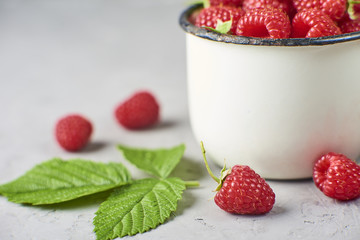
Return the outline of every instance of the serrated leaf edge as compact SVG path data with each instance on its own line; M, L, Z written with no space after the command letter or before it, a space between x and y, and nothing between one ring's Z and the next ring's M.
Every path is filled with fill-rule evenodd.
M131 180L131 175L127 168L121 163L117 163L111 162L108 163L96 162L90 160L78 159L74 159L64 160L60 158L54 158L47 161L37 164L32 168L16 179L4 184L0 185L0 194L8 198L9 201L16 203L22 203L34 205L41 205L54 204L58 203L65 202L86 196L106 191L128 184ZM76 163L76 167L82 168L86 171L105 179L114 184L95 185L97 184L80 186L66 188L66 187L39 189L35 191L27 191L12 193L14 192L4 192L3 187L11 184L24 177L32 171L50 178L58 179L54 175L49 176L48 174L41 172L41 168L51 169L55 167L56 165L64 163L66 164L70 162ZM31 193L35 193L59 191L69 189L79 189L87 187L98 187L99 190L93 191L86 193L80 194L75 197L62 198L62 200L46 201L29 201L17 200L16 196L23 194ZM99 173L92 170L90 170L78 164L82 162L87 162L85 163L104 165L102 166L110 167L115 164L121 165L128 180L126 181L117 183L112 179ZM61 170L65 173L80 179L88 180L88 179L78 175L76 175L62 168ZM72 185L72 181L66 181L63 179L59 179L59 181L67 182ZM118 174L120 173L114 168L113 170ZM52 163L54 165L45 165ZM41 182L36 184L41 185Z
M125 159L130 163L135 166L139 169L155 177L157 177L161 179L166 179L172 172L179 163L182 158L184 154L186 149L186 144L182 143L175 146L168 148L157 148L155 149L130 147L125 145L119 144L117 145L117 149L121 152L124 158ZM147 151L151 153L158 151L170 151L177 148L179 148L182 147L182 154L180 158L179 158L174 166L170 171L163 175L158 171L159 169L151 167L151 169L141 168L129 159L128 158L123 148L132 150L133 151Z
M182 179L175 177L170 177L172 178L160 179L148 178L137 180L140 181L152 180L156 180L158 181L140 200L135 202L133 205L132 209L138 204L140 204L141 202L148 194L153 193L153 189L157 186L156 185L162 182L166 183L169 187L166 189L171 189L171 191L176 197L176 201L171 206L169 209L170 213L176 211L178 205L178 201L182 199L182 195L184 191L186 188L185 183ZM98 238L97 234L97 240L106 240L113 239L119 237L121 238L125 236L131 236L135 235L139 233L143 233L152 230L150 229L154 229L165 222L170 216L170 215L161 219L161 214L160 216L160 221L153 226L154 227L149 227L149 229L141 230L133 234L125 234L124 235L123 230L120 235L118 235L112 230L113 231L108 233L113 235L112 236L111 238ZM98 227L96 226L96 222L99 217L100 213L101 213L105 212L101 210L101 206L107 204L107 200L114 196L113 195L113 194L108 197L108 199L103 202L98 210L95 214L96 215L93 221L94 227L95 225L94 232L97 233ZM168 179L173 179L177 181L181 181L183 183L182 190L181 188L178 195L177 192L173 187L172 185L168 183ZM119 220L115 227L131 212L131 210L120 220ZM145 222L145 216L142 221ZM142 205L141 203L142 208L144 209L143 203ZM159 207L159 213L161 209ZM152 218L151 220L153 222L154 222ZM158 196L155 197L158 199ZM154 195L156 195L155 192ZM167 201L170 202L172 201ZM145 225L144 223L143 226Z

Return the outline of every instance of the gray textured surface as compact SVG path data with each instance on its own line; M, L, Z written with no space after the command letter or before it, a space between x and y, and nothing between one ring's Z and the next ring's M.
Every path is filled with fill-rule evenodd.
M187 190L176 211L169 221L152 231L124 239L226 239L281 239L360 239L360 199L345 203L332 200L319 192L310 180L293 182L269 181L276 194L276 204L270 214L255 217L230 215L220 210L212 200L215 184L205 171L199 146L193 138L188 120L186 92L185 45L184 34L177 23L179 14L185 5L182 0L150 0L139 2L131 0L31 0L0 0L0 110L1 114L0 135L0 185L19 176L36 164L56 156L66 159L79 157L96 161L124 161L115 147L116 143L142 147L167 147L183 142L187 145L186 156L173 174L187 180L200 180L201 188ZM49 207L31 207L10 203L4 197L0 197L0 240L47 239L94 239L92 218L104 196L100 195ZM137 89L149 89L157 95L162 105L162 124L151 130L130 132L119 127L113 118L113 110L117 103ZM92 120L95 128L92 144L81 153L68 153L60 149L54 141L53 134L54 123L61 115L79 111ZM141 172L127 165L136 177L145 177ZM215 171L220 169L212 165Z

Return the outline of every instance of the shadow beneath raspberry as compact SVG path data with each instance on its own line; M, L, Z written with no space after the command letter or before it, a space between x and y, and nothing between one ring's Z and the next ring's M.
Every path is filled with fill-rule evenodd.
M155 129L165 129L170 128L176 125L178 123L174 120L165 120L159 123L155 126Z
M154 125L148 127L136 129L132 129L128 131L131 131L143 132L146 131L157 131L166 129L174 127L178 122L174 120L163 120L158 123Z
M140 131L151 131L156 130L154 131L162 130L174 127L177 123L175 120L163 120L158 123L152 126L145 128L137 130Z
M104 148L105 146L106 148L107 143L103 142L95 141L88 143L86 147L80 151L84 153L89 153L98 151Z
M245 219L250 219L253 221L260 221L265 218L266 219L271 218L275 218L284 214L289 210L282 206L278 206L275 202L275 204L272 209L268 213L255 215L251 215L243 214L245 215L237 214L231 214L237 217L236 220L237 221L241 222L242 221Z
M273 209L268 213L265 215L271 216L275 216L285 214L283 213L287 212L287 209L282 206L280 206L276 205L276 202L275 205L274 204Z

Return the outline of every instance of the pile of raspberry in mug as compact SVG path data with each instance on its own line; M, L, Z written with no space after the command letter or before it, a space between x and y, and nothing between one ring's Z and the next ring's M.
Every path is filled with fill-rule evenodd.
M199 10L194 12L190 19L193 24L199 27L203 27L220 33L251 37L268 38L310 38L330 36L353 32L360 31L360 4L351 0L204 0L204 7Z

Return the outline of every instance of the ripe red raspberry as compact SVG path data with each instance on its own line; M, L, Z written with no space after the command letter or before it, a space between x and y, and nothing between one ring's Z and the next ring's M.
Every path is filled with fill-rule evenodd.
M57 123L55 129L55 133L57 142L66 150L71 151L77 151L84 147L88 142L92 133L93 128L91 122L85 118L79 115L75 114L73 115L69 115L60 119Z
M210 0L210 6L233 6L238 7L242 5L243 0Z
M347 9L347 0L293 0L293 2L295 9L299 12L303 10L315 8L320 10L327 14L330 18L336 21L342 18L344 15Z
M129 98L123 102L116 108L115 112L115 116L117 120L120 124L126 128L131 129L137 129L146 128L151 126L158 122L159 118L159 105L157 101L151 92L142 91L136 93Z
M246 36L250 37L269 38L288 38L291 32L291 27L289 17L282 10L274 8L259 8L255 9L248 10L239 20L236 30L236 35Z
M292 23L292 38L311 38L328 36L341 34L341 30L339 28L331 18L327 15L321 11L316 9L308 9L297 13L294 17Z
M333 198L340 200L349 200L354 199L360 196L360 166L353 161L349 159L345 156L341 154L337 154L331 152L321 157L316 163L314 167L313 176L314 181L316 186L326 195Z
M357 3L353 5L353 9L355 16L356 14L358 19L359 18L360 10L360 4L358 3Z
M252 214L254 215L267 213L272 209L275 201L275 195L273 191L263 178L262 178L249 167L247 166L236 165L231 168L231 172L226 177L221 188L217 193L214 200L217 205L224 210L231 213L242 214Z
M226 212L237 214L258 215L267 213L272 209L275 202L275 194L269 185L256 173L248 166L236 165L230 169L226 170L223 168L220 179L214 176L208 165L205 154L205 150L201 142L201 146L205 163L209 173L219 184L214 200L217 205Z
M360 18L353 20L349 18L345 19L347 20L343 20L338 23L339 26L343 34L344 33L349 33L353 32L360 31Z
M217 25L217 20L221 20L223 23L232 19L232 23L230 31L230 33L234 33L235 32L237 23L239 19L244 13L241 8L229 7L209 7L207 8L203 8L197 16L195 21L195 25L199 27L209 27L215 29Z
M289 16L291 13L293 9L292 1L290 0L244 0L243 3L242 7L244 11L249 11L250 9L259 8L267 8L271 7L283 10Z

